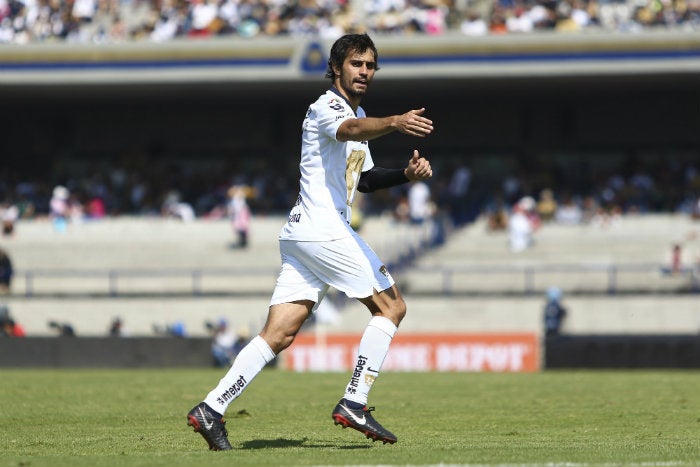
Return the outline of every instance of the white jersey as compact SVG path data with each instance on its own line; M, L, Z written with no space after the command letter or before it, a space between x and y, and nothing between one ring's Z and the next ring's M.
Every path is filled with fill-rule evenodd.
M322 95L309 107L302 128L302 141L300 171L300 194L295 204L291 209L287 223L283 227L280 234L280 240L315 241L326 241L349 237L354 233L350 225L352 213L351 209L361 172L369 170L374 166L367 141L361 142L352 141L341 142L336 139L336 132L344 120L365 117L365 111L359 106L356 115L348 102L333 88Z

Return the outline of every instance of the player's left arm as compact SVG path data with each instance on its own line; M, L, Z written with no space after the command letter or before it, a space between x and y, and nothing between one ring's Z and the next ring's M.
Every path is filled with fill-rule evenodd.
M413 156L409 161L407 167L399 169L390 169L374 166L369 170L361 173L357 190L364 193L369 193L380 189L392 187L406 183L410 181L423 180L432 177L432 169L428 160L420 156L418 150L414 150Z

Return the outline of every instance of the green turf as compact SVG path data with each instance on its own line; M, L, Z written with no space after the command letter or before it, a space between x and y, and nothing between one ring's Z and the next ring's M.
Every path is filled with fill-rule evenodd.
M205 396L223 374L222 370L4 370L0 370L0 465L23 467L54 466L264 466L473 464L486 465L599 465L700 466L700 371L562 371L531 374L427 373L384 373L374 387L371 404L377 406L376 417L400 438L396 445L373 444L357 432L334 426L329 413L341 395L348 376L341 373L319 374L265 370L251 386L230 408L226 418L234 451L209 453L202 438L186 426L185 413Z

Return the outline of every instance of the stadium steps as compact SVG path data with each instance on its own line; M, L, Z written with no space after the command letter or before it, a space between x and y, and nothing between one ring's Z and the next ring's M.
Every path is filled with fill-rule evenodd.
M679 242L684 244L686 266L692 267L700 258L696 237L699 226L686 216L674 215L647 215L643 216L626 216L605 229L589 225L571 226L544 224L536 234L534 246L524 252L514 253L509 250L507 231L489 232L483 219L455 233L443 247L428 252L416 261L415 267L400 276L407 288L416 292L444 289L445 270L455 270L448 280L452 292L521 293L527 290L542 291L550 286L558 286L570 292L584 292L607 293L612 285L616 290L625 291L663 293L692 290L698 280L689 274L670 275L662 273L662 268L669 264L672 244Z

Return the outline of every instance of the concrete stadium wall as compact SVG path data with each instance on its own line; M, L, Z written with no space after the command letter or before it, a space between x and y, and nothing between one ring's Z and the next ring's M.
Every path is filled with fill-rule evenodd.
M120 368L161 367L199 367L212 365L210 349L211 341L207 339L149 338L86 338L53 337L47 338L30 337L22 339L0 339L0 367L30 368L34 367L51 368L95 368L99 367Z
M29 336L50 336L56 333L46 324L52 320L71 323L79 336L99 337L106 336L112 317L121 317L127 332L134 337L154 336L154 325L162 327L181 321L191 337L206 337L205 323L225 318L234 329L243 328L254 334L260 331L266 318L269 295L255 297L197 297L29 299L13 298L7 301L12 316L24 326ZM654 295L646 296L564 296L564 303L569 312L562 331L568 334L697 334L700 330L700 309L697 295ZM409 293L405 296L409 311L401 327L401 333L422 332L524 332L541 333L544 296L468 297L413 296ZM346 305L329 310L324 308L331 304L330 300L324 304L323 316L326 332L360 332L371 316L363 306L353 301L348 301Z
M603 336L597 335L561 336L546 338L544 345L545 362L543 367L547 369L568 368L700 368L700 335L623 335Z
M211 340L206 338L174 338L164 337L148 338L30 337L22 339L0 339L0 368L138 368L161 367L204 367L213 365L210 350ZM696 335L564 335L543 339L543 369L580 368L700 368L700 336Z

